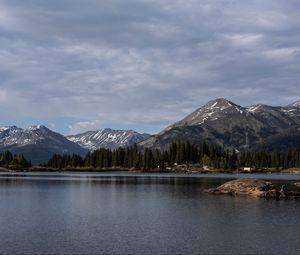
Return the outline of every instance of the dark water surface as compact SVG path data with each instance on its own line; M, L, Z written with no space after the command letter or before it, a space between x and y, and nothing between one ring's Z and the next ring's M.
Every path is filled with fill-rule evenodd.
M96 174L71 173L67 174L44 174L40 173L30 174L10 174L0 173L0 254L107 254L247 254L300 254L300 200L277 201L242 197L216 196L203 193L204 189L217 186L228 180L242 176L233 175L137 174L108 173ZM255 175L263 179L274 179L277 184L300 181L300 176L282 175Z

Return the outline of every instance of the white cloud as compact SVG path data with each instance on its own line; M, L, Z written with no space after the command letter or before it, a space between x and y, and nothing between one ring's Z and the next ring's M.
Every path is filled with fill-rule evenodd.
M15 30L17 27L15 16L11 9L4 5L0 3L0 28L3 28L9 30Z
M67 126L72 123L70 130L82 131L106 124L121 125L125 123L133 129L140 125L149 127L148 131L157 132L162 126L167 125L179 119L189 112L216 97L226 97L243 105L252 104L258 101L266 103L286 103L285 98L299 96L299 49L300 45L299 26L299 14L300 2L294 1L255 0L249 1L206 0L202 1L192 0L185 1L157 0L140 1L136 0L84 1L70 0L33 1L9 0L0 11L0 29L0 93L1 107L0 118L7 118L11 116L40 119L47 123L52 122L58 127ZM64 124L53 122L56 118L60 121L67 119Z
M283 48L268 50L263 53L267 56L267 57L277 61L291 60L290 59L298 56L299 58L300 54L300 47L290 47L286 48Z
M82 133L86 131L95 130L97 129L97 126L95 122L86 121L84 122L78 122L68 126L70 131L70 134L75 134Z
M5 102L7 94L5 90L0 90L0 101L1 103Z
M263 35L261 34L235 34L231 35L225 35L225 38L229 40L234 46L257 46L261 43L263 39Z

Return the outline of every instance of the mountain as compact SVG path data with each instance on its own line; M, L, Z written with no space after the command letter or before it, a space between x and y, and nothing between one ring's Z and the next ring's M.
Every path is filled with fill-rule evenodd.
M168 127L156 135L149 138L139 143L139 146L154 148L167 148L170 143L175 141L189 141L193 143L201 143L205 142L214 143L225 147L225 148L238 150L255 148L278 149L283 148L285 143L294 146L300 147L299 133L300 123L300 100L294 103L284 107L277 107L260 104L246 107L243 107L223 98L220 98L209 102L181 120Z
M90 131L80 134L67 136L67 139L75 143L76 143L82 147L91 151L101 148L115 149L119 147L125 147L130 146L136 143L139 143L151 136L147 134L141 134L132 130L115 130L107 128L95 131Z
M87 150L72 142L67 139L62 135L59 134L52 131L46 127L41 125L36 125L31 127L24 129L16 127L17 126L0 127L0 152L7 150L9 150L13 153L20 154L24 154L26 159L30 160L34 163L45 163L54 153L61 154L69 154L74 153L84 155L87 153Z
M141 147L145 147L162 149L166 149L170 143L179 141L184 142L189 141L192 143L201 143L205 142L218 144L226 148L239 150L248 149L284 150L290 147L296 147L300 148L300 101L295 102L286 106L270 106L261 104L243 107L223 98L210 101L181 120L166 128L156 135L141 134L132 130L120 130L104 129L96 131L89 131L81 134L64 137L63 135L54 132L44 126L40 125L34 126L24 129L14 126L0 127L0 152L7 150L17 154L22 154L34 163L45 163L54 153L61 154L70 154L75 153L84 156L88 150L92 151L101 148L107 148L112 149L130 146L136 143Z

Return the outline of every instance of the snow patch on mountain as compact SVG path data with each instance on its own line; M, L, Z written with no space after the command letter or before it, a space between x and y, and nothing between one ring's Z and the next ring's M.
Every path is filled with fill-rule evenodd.
M51 158L53 154L69 154L73 153L78 154L84 156L88 151L77 144L73 143L60 134L52 131L46 127L42 125L35 125L28 128L19 128L15 126L10 126L0 127L0 151L10 150L13 153L19 154L23 154L26 158L34 163L45 163Z
M295 102L287 106L294 107L300 108L300 99L299 101L295 101Z
M215 121L226 116L234 114L241 114L245 115L248 114L247 110L244 108L228 100L223 98L220 98L215 100L209 101L205 106L201 107L189 115L187 117L171 126L167 127L164 131L164 132L168 130L169 130L175 126L196 125L201 125L209 121Z
M45 129L48 129L44 126L40 125L35 125L24 129L13 126L0 127L0 141L1 147L8 147L14 145L20 145L35 144L39 141L44 139Z
M257 105L253 106L250 106L246 108L246 110L252 113L255 113L258 109L259 111L259 109L261 105Z
M95 131L90 131L80 134L75 135L67 136L67 139L91 151L96 150L100 148L115 149L121 147L125 147L130 146L136 143L138 143L148 138L151 135L145 134L141 134L135 131L131 130L115 130L107 128Z

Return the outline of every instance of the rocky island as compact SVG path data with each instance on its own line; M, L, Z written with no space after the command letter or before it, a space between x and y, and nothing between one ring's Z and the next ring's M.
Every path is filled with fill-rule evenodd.
M300 197L300 193L292 192L294 191L289 191L289 192L285 190L285 184L279 189L275 187L273 183L266 181L257 179L247 178L244 179L233 180L225 183L217 188L212 188L205 191L209 193L219 195L219 194L236 195L246 195L256 197L266 198L267 199L272 198L276 199L289 198L295 198Z

